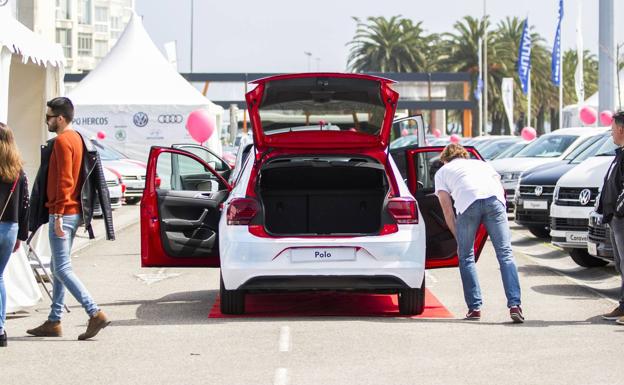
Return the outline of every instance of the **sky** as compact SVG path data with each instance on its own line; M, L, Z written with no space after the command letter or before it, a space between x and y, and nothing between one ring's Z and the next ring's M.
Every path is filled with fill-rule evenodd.
M310 1L264 0L260 1L240 0L136 0L136 12L140 15L149 34L159 48L164 52L163 43L176 40L179 72L190 72L191 1L194 5L193 61L192 72L301 72L309 70L332 71L345 71L349 49L347 44L355 34L356 24L352 17L391 16L400 15L416 22L422 21L426 31L439 33L452 31L453 24L466 15L481 17L484 12L484 0L318 0ZM486 9L494 24L508 16L529 17L530 24L542 35L550 47L554 38L557 16L558 0L486 0ZM598 0L564 0L564 16L562 35L564 49L576 49L576 24L578 1L582 2L582 31L585 48L597 55L598 39ZM624 29L615 23L616 44L624 43ZM615 0L615 15L624 10L624 1Z

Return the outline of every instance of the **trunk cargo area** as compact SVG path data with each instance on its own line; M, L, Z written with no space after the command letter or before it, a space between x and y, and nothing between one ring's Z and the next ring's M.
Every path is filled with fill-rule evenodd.
M370 159L354 158L320 158L309 159L289 158L270 161L262 167L257 187L257 192L263 207L265 228L268 232L276 235L373 234L378 233L382 225L383 208L388 186L385 171L382 165Z

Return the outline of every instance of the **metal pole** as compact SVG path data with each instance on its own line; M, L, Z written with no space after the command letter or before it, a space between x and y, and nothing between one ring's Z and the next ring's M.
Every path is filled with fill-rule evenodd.
M487 17L486 4L486 0L483 1L484 19L484 42L483 57L484 61L483 70L483 103L484 107L483 120L483 128L479 130L479 136L487 133L488 119L488 55L487 51L488 43L488 35L486 17Z
M563 67L562 54L563 50L561 46L561 42L563 41L562 30L563 32L563 17L561 20L561 25L559 29L560 39L559 52L558 56L559 64L559 112L558 127L560 130L563 126ZM552 131L552 126L551 129Z
M312 53L307 51L303 53L307 56L307 72L310 72L311 70L311 59Z
M194 0L191 0L191 4L190 33L190 72L193 73L193 57L194 35Z
M614 26L615 22L614 5L614 0L599 0L599 107L599 111L612 110L615 106L615 75L616 71L615 64L615 51Z
M528 80L528 100L527 105L528 103L527 114L527 126L531 128L531 93L532 89L531 84L531 70L529 67Z
M483 121L483 103L482 90L479 96L478 124L477 127L477 136L481 136ZM483 53L483 43L482 39L479 39L478 44L478 63L479 73L478 78L483 80L483 67L482 63ZM477 80L477 91L479 86Z

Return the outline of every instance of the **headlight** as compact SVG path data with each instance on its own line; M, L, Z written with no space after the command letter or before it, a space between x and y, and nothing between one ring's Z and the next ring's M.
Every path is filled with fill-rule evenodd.
M598 194L595 199L595 202L594 207L597 211L600 202L601 192L601 190L599 190Z
M553 195L553 199L554 201L558 200L559 186L557 185L554 190Z

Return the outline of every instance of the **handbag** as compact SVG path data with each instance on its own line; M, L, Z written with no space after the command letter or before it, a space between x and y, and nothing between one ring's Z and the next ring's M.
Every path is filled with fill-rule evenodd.
M2 210L2 212L0 215L0 221L4 214L6 209L14 191L16 187L17 183L19 179L19 175L14 182L11 189L6 201Z

